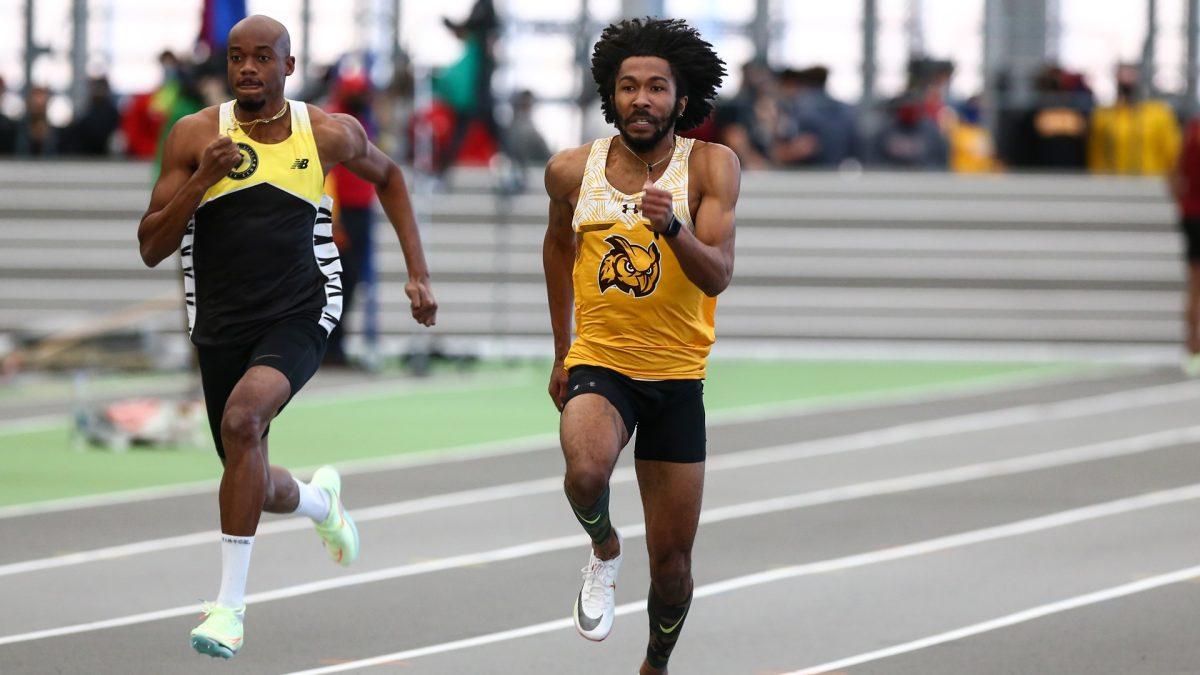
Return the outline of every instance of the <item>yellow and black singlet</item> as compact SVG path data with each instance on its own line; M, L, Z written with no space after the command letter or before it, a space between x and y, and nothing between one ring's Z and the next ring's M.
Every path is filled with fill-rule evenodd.
M242 162L208 190L185 231L181 251L190 335L195 344L207 346L250 343L282 319L309 318L329 332L340 322L342 304L341 265L332 236L332 199L323 193L324 179L306 103L290 100L291 135L282 142L271 144L254 141L233 122L233 101L219 107L220 133L231 137L241 151Z
M605 367L634 378L651 380L704 379L706 360L715 339L715 298L708 297L686 277L668 243L649 230L639 208L642 192L624 195L607 181L605 169L612 138L602 138L592 143L572 223L579 240L573 271L576 340L572 343L565 366L592 365ZM684 227L695 230L688 202L688 171L693 139L679 138L669 164L655 186L673 193L673 211Z

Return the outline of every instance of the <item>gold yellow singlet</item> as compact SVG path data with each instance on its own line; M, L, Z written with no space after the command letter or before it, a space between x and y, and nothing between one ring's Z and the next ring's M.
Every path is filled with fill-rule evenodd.
M647 228L639 206L643 192L625 195L613 187L606 178L605 168L612 138L602 138L592 143L572 223L579 245L573 271L576 339L572 344L564 365L593 365L608 368L639 380L704 379L707 356L715 339L715 298L708 297L686 277L668 243ZM694 230L688 199L689 157L695 141L679 137L669 165L655 186L673 193L673 211L684 227Z

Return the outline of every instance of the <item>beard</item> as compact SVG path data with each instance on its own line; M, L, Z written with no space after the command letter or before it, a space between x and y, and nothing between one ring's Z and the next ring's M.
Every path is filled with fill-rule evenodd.
M267 97L263 96L258 98L237 98L237 106L243 110L250 112L258 112L265 106Z
M667 124L658 118L646 115L638 115L618 121L617 128L626 146L635 152L645 152L652 149L674 129L674 123ZM635 119L639 120L644 119L651 122L655 130L649 137L639 139L631 137L626 130L627 123Z

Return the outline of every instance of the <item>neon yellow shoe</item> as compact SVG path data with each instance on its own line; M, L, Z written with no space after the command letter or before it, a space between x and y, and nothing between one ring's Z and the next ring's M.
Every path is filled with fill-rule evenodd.
M309 484L325 489L330 499L330 511L325 521L316 525L316 529L332 559L343 566L348 566L357 558L359 551L359 535L354 521L346 511L340 499L341 485L340 476L332 466L325 466L317 469Z
M191 632L191 645L197 652L214 657L230 659L239 651L243 643L243 619L245 607L236 610L213 603L204 602L201 609L206 619Z

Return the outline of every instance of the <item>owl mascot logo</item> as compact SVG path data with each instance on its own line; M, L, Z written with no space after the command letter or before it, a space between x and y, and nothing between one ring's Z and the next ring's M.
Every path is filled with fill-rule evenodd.
M632 243L620 236L613 235L604 240L613 247L601 261L598 278L600 292L604 293L609 287L615 287L638 298L648 296L654 292L661 274L661 255L656 243L651 243L648 249Z

